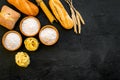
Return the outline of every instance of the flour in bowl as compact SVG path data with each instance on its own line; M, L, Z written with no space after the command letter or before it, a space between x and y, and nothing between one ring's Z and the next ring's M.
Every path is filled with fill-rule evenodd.
M36 32L37 34L40 28L40 24L37 22L39 22L36 18L32 17L27 17L29 18L24 19L22 23L21 22L22 32L26 35L31 36L36 34Z
M47 44L51 44L55 43L58 35L57 34L55 30L51 28L46 28L44 29L40 32L39 36L42 42L46 43Z
M18 35L15 33L9 33L8 35L7 33L4 43L7 49L13 50L19 47L20 45L20 41L21 43L20 39L21 40L19 36L20 35Z

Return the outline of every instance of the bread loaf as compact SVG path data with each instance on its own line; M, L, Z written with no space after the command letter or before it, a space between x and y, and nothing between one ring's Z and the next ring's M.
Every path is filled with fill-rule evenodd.
M0 25L1 25L10 30L12 30L14 28L15 24L20 17L20 13L17 12L9 7L5 5L4 5L1 10L0 15Z
M70 16L69 15L60 1L61 0L49 0L49 4L51 9L53 13L57 19L65 29L69 29L73 28L73 22Z
M36 16L39 12L39 10L37 6L28 0L7 0L8 2L14 6L23 13L30 16Z

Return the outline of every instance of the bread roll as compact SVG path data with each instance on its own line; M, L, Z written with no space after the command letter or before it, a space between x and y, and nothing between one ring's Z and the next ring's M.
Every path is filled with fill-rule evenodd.
M9 7L5 5L4 5L1 10L0 15L0 25L1 25L10 30L12 30L14 28L15 24L20 17L20 13L17 12Z
M51 9L53 13L57 19L65 29L69 29L73 28L73 22L70 16L69 15L60 1L61 0L49 0L49 4Z
M23 13L30 16L35 16L39 13L39 9L36 5L31 2L29 1L31 0L7 0L7 2L14 6Z

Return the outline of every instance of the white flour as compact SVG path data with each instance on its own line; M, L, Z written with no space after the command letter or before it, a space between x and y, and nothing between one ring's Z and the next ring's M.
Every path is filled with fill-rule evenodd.
M17 48L18 46L19 48L20 42L20 37L15 33L10 33L6 36L4 44L5 44L5 45L8 49L13 50Z
M52 44L56 41L57 35L56 31L54 29L50 28L45 28L44 31L43 29L39 35L41 40L48 44Z
M25 19L22 24L22 31L27 35L33 35L37 33L39 29L39 26L37 22L34 18L27 18L29 19Z

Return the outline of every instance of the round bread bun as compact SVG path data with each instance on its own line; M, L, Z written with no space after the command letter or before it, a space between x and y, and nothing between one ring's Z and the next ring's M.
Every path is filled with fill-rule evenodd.
M5 33L2 38L2 43L4 47L5 48L10 51L14 51L21 47L22 43L22 38L21 34L16 31L9 31Z
M36 17L30 16L26 16L28 17L23 18L20 23L20 27L19 25L20 31L21 31L23 35L31 37L31 36L35 36L39 31L41 26L40 22Z
M43 26L40 31L39 34L39 38L42 44L43 43L45 45L49 46L53 45L58 41L59 37L59 32L58 31L54 26L50 25L45 25L47 26Z

